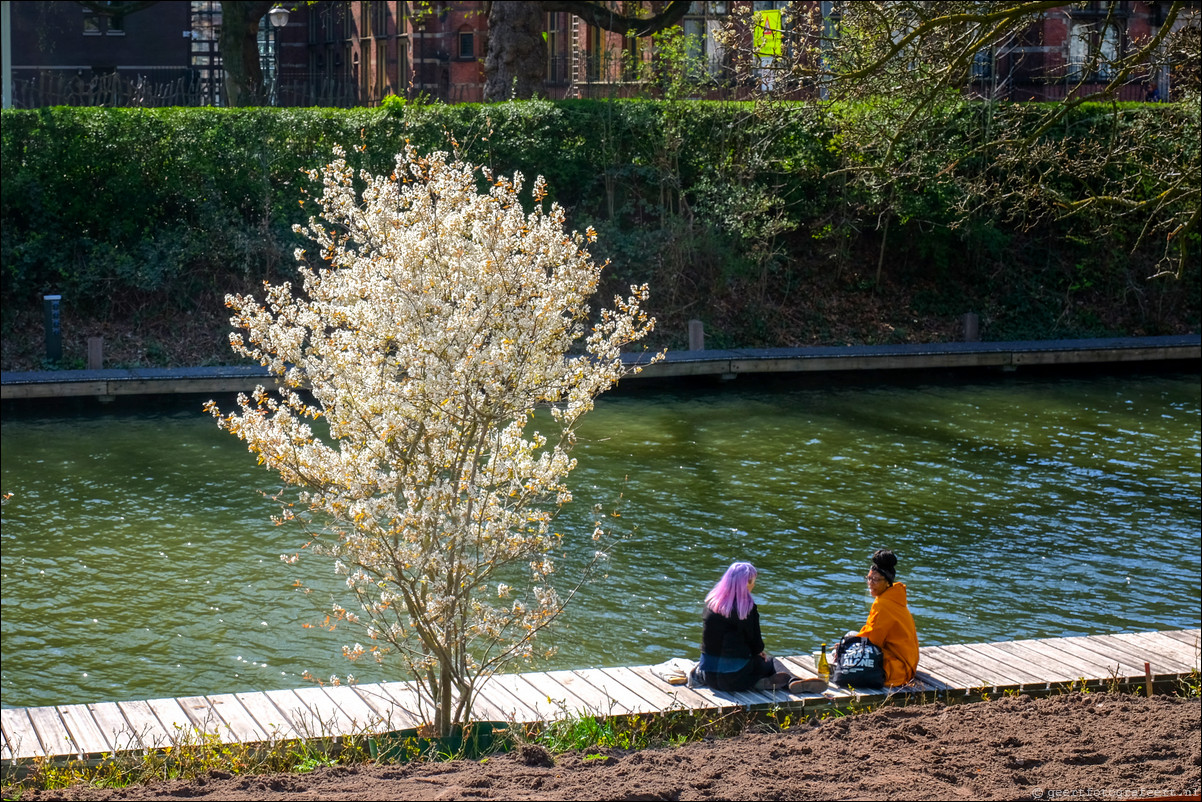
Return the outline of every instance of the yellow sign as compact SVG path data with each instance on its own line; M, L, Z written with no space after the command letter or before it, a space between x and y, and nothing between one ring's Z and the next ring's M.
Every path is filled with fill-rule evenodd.
M781 10L766 10L754 12L753 42L756 55L763 57L781 57L783 50L781 23Z

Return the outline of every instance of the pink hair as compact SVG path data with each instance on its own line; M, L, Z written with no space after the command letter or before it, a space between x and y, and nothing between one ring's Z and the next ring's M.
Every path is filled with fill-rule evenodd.
M735 562L727 570L722 578L706 596L705 601L708 607L715 612L727 617L731 615L732 610L736 611L738 619L746 619L754 603L748 585L758 575L755 568L750 562Z

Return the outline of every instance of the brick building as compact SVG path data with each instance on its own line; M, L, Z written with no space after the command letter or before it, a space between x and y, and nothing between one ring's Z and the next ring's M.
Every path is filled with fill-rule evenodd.
M479 1L411 3L400 0L328 1L295 5L289 13L264 15L259 31L259 50L268 102L286 106L374 106L390 94L410 98L422 96L446 102L481 102L488 35L485 3ZM69 0L41 2L4 2L3 49L6 64L5 99L20 108L47 105L219 105L223 103L218 31L221 25L221 3L215 0L163 1L122 17L98 15ZM1164 2L1093 2L1053 10L1020 36L978 54L969 91L977 95L1018 100L1056 99L1084 81L1077 91L1087 91L1109 81L1108 63L1164 23ZM546 13L547 63L542 94L549 98L632 95L646 90L644 66L656 58L649 40L625 37L588 25L570 13ZM742 0L715 2L694 2L681 24L687 73L698 97L737 97L756 81L735 71L732 57L713 35L740 5L769 16L789 5L784 1ZM1122 89L1123 99L1145 99L1150 79L1163 99L1172 94L1166 73L1154 67ZM839 3L811 2L824 20L838 14Z

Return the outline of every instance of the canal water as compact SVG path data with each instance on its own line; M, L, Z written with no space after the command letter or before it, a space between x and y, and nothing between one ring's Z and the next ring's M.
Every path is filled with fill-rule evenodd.
M861 579L873 548L893 547L924 645L1200 626L1200 510L1200 386L1196 373L822 387L728 385L703 389L625 392L603 397L583 428L572 485L577 500L556 522L569 548L561 560L560 587L568 587L591 550L592 504L602 503L624 538L613 548L603 574L579 594L549 643L559 651L539 666L563 668L649 663L696 654L702 598L732 560L749 559L761 570L756 590L769 651L802 654L862 623L870 602ZM12 495L2 512L2 705L27 706L296 687L306 672L375 681L401 677L370 664L347 664L340 646L363 638L355 629L318 629L332 598L349 605L344 588L324 560L279 561L304 541L300 533L270 524L278 483L235 438L219 430L194 399L164 407L54 415L7 410L3 422L3 493Z

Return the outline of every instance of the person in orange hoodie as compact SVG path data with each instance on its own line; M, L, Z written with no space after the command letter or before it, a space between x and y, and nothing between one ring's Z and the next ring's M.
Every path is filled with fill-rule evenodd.
M882 650L884 658L885 686L903 686L914 678L919 658L919 647L915 624L907 605L906 585L895 581L897 557L891 550L881 549L872 554L872 565L866 576L866 583L874 600L865 625L857 634L867 639Z

